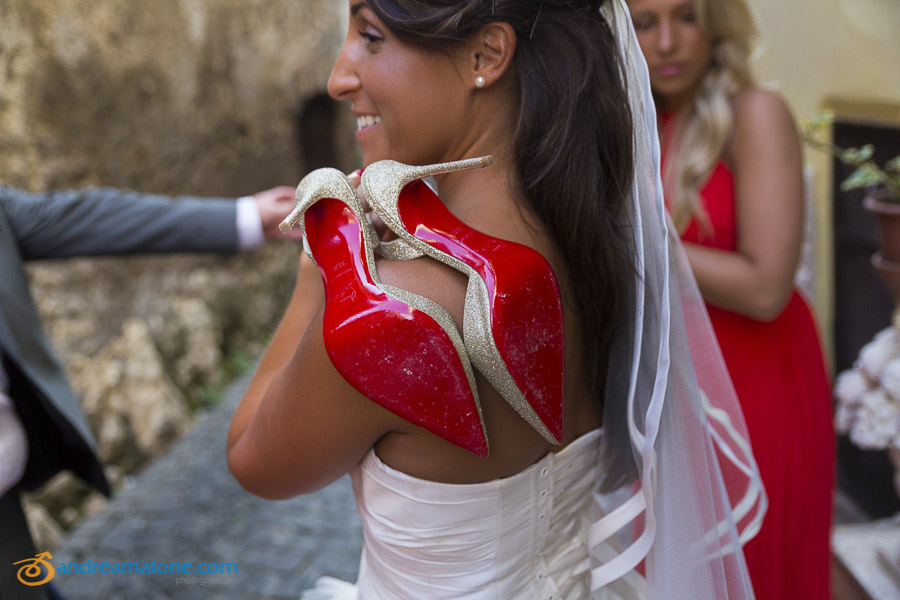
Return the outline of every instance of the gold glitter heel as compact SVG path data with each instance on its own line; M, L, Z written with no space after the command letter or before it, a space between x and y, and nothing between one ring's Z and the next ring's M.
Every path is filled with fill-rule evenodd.
M491 156L428 166L411 166L387 160L372 163L362 172L361 183L372 207L388 227L412 248L461 272L468 277L463 326L463 339L471 361L511 406L552 444L562 440L564 349L562 305L556 280L548 263L538 252L526 246L485 235L464 224L449 212L437 196L419 179L432 175L494 164Z

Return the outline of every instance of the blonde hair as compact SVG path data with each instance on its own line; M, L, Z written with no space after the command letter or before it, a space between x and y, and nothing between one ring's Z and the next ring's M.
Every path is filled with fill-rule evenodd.
M734 122L733 101L740 91L754 84L750 63L757 31L752 13L744 0L693 0L699 24L711 41L713 49L711 63L691 106L679 117L669 143L669 157L665 177L669 208L678 231L683 231L693 216L702 226L709 227L708 217L700 202L699 190L724 153L732 135Z

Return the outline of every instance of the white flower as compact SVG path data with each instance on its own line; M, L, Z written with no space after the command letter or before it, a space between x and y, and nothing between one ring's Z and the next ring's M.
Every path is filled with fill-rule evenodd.
M900 332L895 326L890 326L880 331L873 337L873 341L884 341L892 343L900 347Z
M865 376L874 381L878 380L883 367L891 360L900 356L900 344L898 344L896 335L881 335L885 332L881 332L870 342L861 349L856 362L854 366L862 371Z
M857 419L857 410L843 405L838 405L834 419L834 426L838 433L842 434L846 434L851 430Z
M885 365L881 373L881 386L885 391L895 401L900 400L900 359L893 359Z
M857 414L857 419L850 428L850 438L853 443L864 449L885 449L900 436L900 405L892 401L883 390L877 389L865 394Z
M849 406L858 406L862 400L862 396L871 389L871 385L864 375L859 370L849 369L839 374L835 381L834 388L834 395L841 404Z

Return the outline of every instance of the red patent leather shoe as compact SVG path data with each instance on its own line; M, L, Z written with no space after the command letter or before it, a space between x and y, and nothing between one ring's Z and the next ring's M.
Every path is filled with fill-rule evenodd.
M295 208L281 226L284 232L301 219L309 250L324 280L326 299L323 336L326 350L334 366L355 389L397 415L479 456L488 456L488 444L473 374L462 340L450 315L438 305L423 297L379 283L372 251L378 242L376 233L366 218L355 189L341 172L334 169L319 169L306 176L297 187Z
M562 305L558 285L549 263L536 251L523 245L488 236L467 226L449 212L435 193L419 179L440 173L494 164L490 156L449 163L417 167L386 160L369 165L362 173L362 185L375 212L409 246L466 274L469 279L466 296L463 338L471 361L511 405L550 442L559 443L563 436L564 331Z

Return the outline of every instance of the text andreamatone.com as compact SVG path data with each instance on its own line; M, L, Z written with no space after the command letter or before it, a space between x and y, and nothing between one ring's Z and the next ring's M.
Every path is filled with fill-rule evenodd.
M55 565L57 572L63 574L173 574L178 575L182 574L221 575L228 574L232 575L238 573L238 565L234 563L211 563L201 562L195 566L193 562L159 562L155 561L135 562L95 562L89 560L82 563L59 563Z

